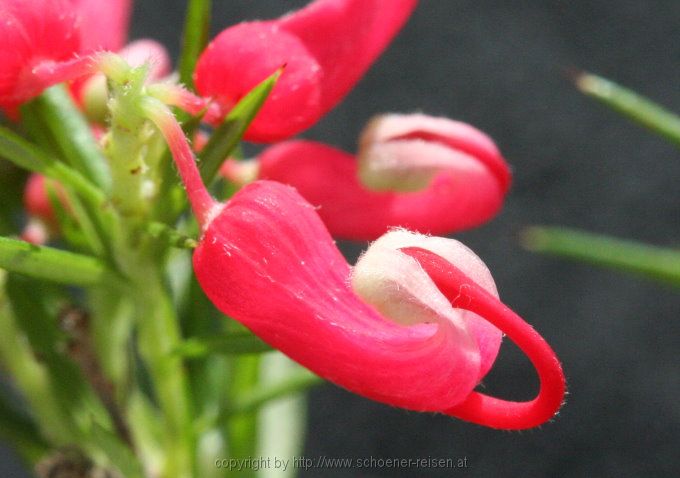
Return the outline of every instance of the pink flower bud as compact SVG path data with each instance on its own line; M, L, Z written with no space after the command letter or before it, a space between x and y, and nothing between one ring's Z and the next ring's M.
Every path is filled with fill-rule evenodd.
M432 234L445 234L478 226L493 217L501 208L510 183L510 169L491 139L478 130L466 124L442 118L434 118L421 115L387 115L372 121L362 136L358 162L349 154L316 142L296 140L277 144L265 150L259 157L258 178L274 180L294 186L306 200L318 207L318 212L334 237L358 240L373 240L395 226ZM235 169L239 164L227 163L222 173L236 177Z
M351 89L385 48L410 16L416 5L416 0L317 0L306 7L276 20L244 23L226 29L210 44L200 57L195 74L196 87L202 95L216 98L226 111L255 86L282 66L286 68L266 103L246 134L246 139L261 142L271 142L290 137L311 126L338 103Z
M53 229L57 226L57 218L50 197L46 178L40 174L34 173L29 176L24 191L24 208L29 215L40 219ZM67 196L63 186L54 181L51 181L49 187L52 188L56 196L60 203L65 209L69 209Z
M120 56L127 61L130 66L137 67L145 64L149 64L149 71L147 79L149 82L158 81L170 74L172 70L171 60L168 51L163 45L156 41L151 39L141 39L129 43L119 51Z
M463 176L467 171L481 169L494 176L503 193L507 192L510 182L510 171L493 141L486 134L467 124L441 117L434 117L421 114L388 114L377 117L370 121L362 133L359 143L358 157L360 178L367 187L377 190L416 191L426 189L438 174L445 173L452 178Z
M43 221L37 218L31 217L24 227L20 235L21 239L29 243L37 245L41 245L45 244L49 241L50 237L49 229Z

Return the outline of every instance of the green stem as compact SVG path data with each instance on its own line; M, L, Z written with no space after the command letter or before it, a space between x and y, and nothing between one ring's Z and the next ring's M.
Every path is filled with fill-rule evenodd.
M232 402L229 408L223 411L226 416L233 416L250 413L257 410L264 405L292 394L304 391L319 384L323 383L323 379L306 370L294 374L279 382L270 386L259 387L243 394Z
M672 112L629 89L623 87L607 79L588 73L581 73L576 80L576 85L582 92L598 100L611 108L670 141L680 147L680 117Z
M121 290L108 287L96 287L91 289L88 295L88 304L91 311L91 336L98 359L108 379L114 384L117 400L124 404L129 394L132 371L131 366L131 350L130 345L133 323L133 306L129 298Z
M207 43L209 31L212 4L211 0L189 0L188 4L184 29L183 47L180 55L179 64L180 82L184 84L187 88L193 89L193 80L192 76L199 56Z
M198 241L195 239L184 234L172 227L159 222L149 222L146 227L146 232L154 238L162 242L165 246L183 249L195 249L198 245Z
M256 456L271 457L280 457L287 459L302 455L307 418L306 407L306 393L295 393L275 402L270 403L262 408L260 415L258 452ZM263 357L261 384L274 383L284 377L299 372L300 366L280 353L273 353ZM285 478L294 477L297 471L290 460L290 464L286 469L273 467L264 467L259 470L258 478ZM281 436L285 436L286 440L281 440Z
M237 416L232 416L226 423L228 440L229 458L234 459L244 459L255 456L257 449L257 435L258 421L257 408L245 411ZM237 357L232 361L232 365L229 388L229 404L237 402L243 394L247 394L258 384L261 356L249 356ZM230 475L246 478L256 477L252 467L238 471L231 470Z
M212 338L193 338L185 340L177 349L176 353L186 358L195 359L208 357L214 354L221 355L234 355L257 354L274 350L270 346L251 333L246 331L239 331L222 335Z
M529 250L568 258L591 264L629 272L661 282L668 283L675 286L680 286L680 251L658 247L560 227L531 227L525 230L522 239L523 245Z
M187 378L181 358L173 353L181 339L178 320L174 306L167 290L154 265L154 266L139 269L134 283L137 308L140 353L150 373L157 399L165 421L165 449L166 463L161 476L165 478L188 478L192 476L194 442L188 394Z

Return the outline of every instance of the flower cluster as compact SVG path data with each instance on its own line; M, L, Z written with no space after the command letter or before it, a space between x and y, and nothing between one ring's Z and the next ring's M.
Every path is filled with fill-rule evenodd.
M260 338L325 379L368 398L407 409L443 413L494 428L521 429L539 425L553 417L564 399L564 380L558 360L544 339L500 301L490 271L474 253L457 241L425 235L450 233L482 224L499 212L511 181L509 168L492 139L472 126L456 121L417 114L376 116L364 129L356 156L318 142L290 139L315 123L343 99L400 30L416 7L416 0L315 0L303 9L273 20L242 23L222 31L198 57L194 76L195 94L177 84L169 72L167 56L161 46L146 40L124 46L129 1L47 0L0 0L0 107L17 119L18 108L54 84L71 81L71 93L97 128L111 184L102 186L111 209L139 230L139 223L162 219L172 227L177 218L159 211L171 194L164 196L163 145L168 145L201 231L193 257L193 271L205 294L220 311L242 324ZM215 199L197 166L195 152L169 106L187 110L207 126L218 127L248 93L278 71L279 79L243 137L248 141L274 143L251 161L223 158L222 177L242 189L223 203ZM504 332L523 349L536 367L542 386L537 398L528 402L508 402L473 391L494 364ZM26 210L46 223L42 232L31 222L25 239L43 243L57 227L53 207L57 205L68 214L71 206L60 185L34 179L26 189ZM375 241L354 267L347 264L332 238ZM122 273L134 275L135 267L122 261Z

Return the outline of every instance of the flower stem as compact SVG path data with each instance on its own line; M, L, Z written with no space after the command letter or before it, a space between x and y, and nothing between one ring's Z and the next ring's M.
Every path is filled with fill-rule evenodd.
M165 450L166 461L162 477L167 478L190 478L192 475L194 443L188 394L187 379L181 358L173 353L181 340L178 321L173 303L155 266L139 268L134 284L136 297L140 353L150 373L159 405L165 420L166 445Z
M219 205L208 191L202 179L196 164L196 159L185 136L183 131L169 108L157 99L144 97L143 109L150 120L157 126L167 142L180 175L196 218L204 229L214 217L218 211Z

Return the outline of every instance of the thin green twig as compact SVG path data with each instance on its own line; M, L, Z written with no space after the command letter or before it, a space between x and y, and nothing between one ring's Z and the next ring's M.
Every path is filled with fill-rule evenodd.
M576 77L576 84L580 91L596 99L634 121L667 139L676 145L680 147L680 117L672 112L631 90L621 86L607 79L588 73L582 73Z
M564 257L587 263L632 273L676 286L680 286L680 250L676 250L658 247L560 227L536 227L525 229L522 238L523 246L532 251Z

